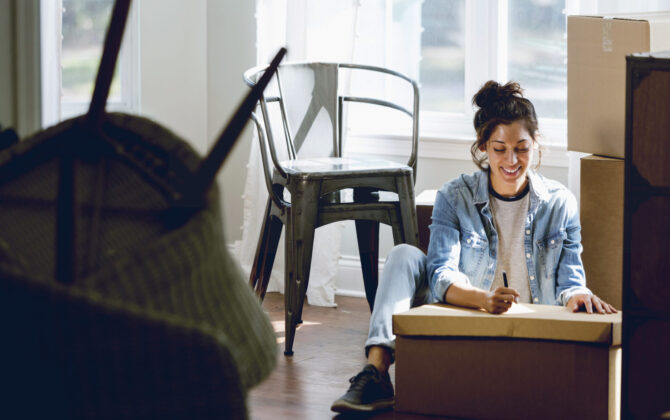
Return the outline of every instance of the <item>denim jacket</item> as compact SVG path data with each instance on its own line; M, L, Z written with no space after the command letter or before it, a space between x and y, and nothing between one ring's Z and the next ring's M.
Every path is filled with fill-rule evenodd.
M427 260L427 273L432 293L442 302L447 289L454 283L465 283L486 290L490 289L496 269L498 250L498 237L491 214L488 187L488 171L479 171L469 175L462 175L446 183L437 194L433 211ZM585 286L585 275L580 255L582 251L578 208L576 200L569 190L559 183L529 170L530 198L529 210L525 222L525 238L524 242L532 303L565 305L574 294L591 293Z

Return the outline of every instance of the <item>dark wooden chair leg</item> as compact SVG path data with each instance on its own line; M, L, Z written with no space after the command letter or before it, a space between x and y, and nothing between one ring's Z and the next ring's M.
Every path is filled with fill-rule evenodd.
M360 258L364 282L366 296L371 312L374 306L374 303L378 282L379 237L379 222L364 220L356 220L355 224Z
M267 249L266 242L267 244L267 235L271 218L270 215L270 211L272 203L270 199L268 199L266 205L266 209L264 213L264 217L263 224L260 231L254 258L251 268L249 283L252 289L256 288L257 283L262 272L262 265L264 258L264 254Z
M256 293L262 302L265 296L271 275L281 234L283 228L283 224L281 220L271 215L268 226L267 239L265 243L265 250L263 254L262 264L260 266L260 275L259 280L256 286Z

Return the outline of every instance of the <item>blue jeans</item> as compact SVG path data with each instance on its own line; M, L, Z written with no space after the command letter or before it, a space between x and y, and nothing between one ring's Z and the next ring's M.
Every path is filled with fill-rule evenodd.
M419 249L413 246L405 244L399 244L392 249L387 258L376 294L374 306L371 317L368 338L365 345L367 355L370 346L384 346L390 351L392 360L394 360L395 338L392 328L392 315L406 311L413 307L439 301L431 293L426 274L426 255Z

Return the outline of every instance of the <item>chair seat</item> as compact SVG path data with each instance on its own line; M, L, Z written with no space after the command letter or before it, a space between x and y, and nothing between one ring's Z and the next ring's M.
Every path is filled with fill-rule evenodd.
M306 158L290 160L281 162L283 169L291 176L298 177L315 178L333 176L340 178L345 177L370 176L388 176L389 174L412 173L412 168L404 164L376 158L357 157L353 158L347 157L321 157L319 158Z

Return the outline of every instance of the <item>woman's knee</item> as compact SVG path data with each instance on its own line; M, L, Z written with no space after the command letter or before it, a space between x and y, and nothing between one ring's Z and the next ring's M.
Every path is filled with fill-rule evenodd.
M393 247L387 258L387 263L389 260L396 261L402 261L414 265L425 265L426 257L422 250L412 245L406 244L400 244Z
M413 278L415 281L421 276L423 276L425 270L426 258L425 254L419 248L406 244L399 244L391 250L387 258L385 266L385 271L388 267L393 273L411 273Z

